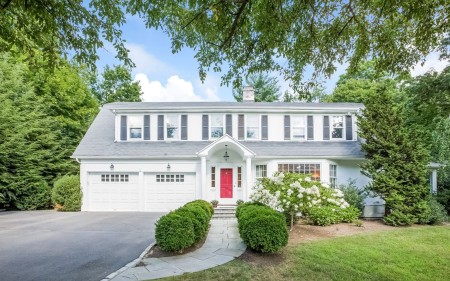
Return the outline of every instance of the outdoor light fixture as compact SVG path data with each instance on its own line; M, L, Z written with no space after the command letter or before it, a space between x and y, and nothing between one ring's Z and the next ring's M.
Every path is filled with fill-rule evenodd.
M227 150L227 145L225 145L226 150L224 156L223 156L226 162L227 162L230 156L228 155Z
M110 169L112 172L114 170L114 166L111 162Z
M167 169L168 170L170 170L171 167L169 163L168 162Z

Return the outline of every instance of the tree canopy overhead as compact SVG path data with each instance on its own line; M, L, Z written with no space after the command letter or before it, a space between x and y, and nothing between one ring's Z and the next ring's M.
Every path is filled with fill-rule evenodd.
M137 15L145 19L147 28L162 28L172 39L172 51L177 52L186 46L195 49L201 79L205 78L207 71L223 72L222 83L233 82L236 89L241 86L241 77L260 72L278 71L296 87L305 79L305 67L313 67L312 79L333 74L337 64L349 61L351 69L355 69L360 61L369 58L377 58L376 69L397 73L406 71L434 50L448 53L450 25L448 0L388 1L320 0L316 1L260 0L237 0L231 1L209 0L182 0L164 1L156 0L110 1L92 0L88 5L79 0L43 0L37 1L15 0L4 0L0 7L0 50L7 49L14 45L24 49L40 48L50 55L58 52L74 54L77 61L93 66L98 58L97 49L103 47L105 41L111 42L116 50L118 58L130 64L120 28L125 22L126 14Z

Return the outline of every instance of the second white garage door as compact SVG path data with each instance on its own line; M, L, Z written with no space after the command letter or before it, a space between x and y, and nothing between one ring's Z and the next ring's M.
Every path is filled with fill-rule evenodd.
M195 173L146 173L144 176L145 209L145 211L166 212L175 209L196 198L195 192L196 182L196 177Z

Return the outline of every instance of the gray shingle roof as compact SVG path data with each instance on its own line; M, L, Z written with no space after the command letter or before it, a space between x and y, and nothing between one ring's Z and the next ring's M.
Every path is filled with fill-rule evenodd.
M212 142L210 141L182 141L170 142L162 141L140 142L114 142L114 115L108 106L102 108L100 112L73 154L72 157L81 159L86 158L157 158L196 157L196 153ZM300 142L280 141L242 141L241 143L256 154L256 157L314 157L337 158L363 158L364 155L361 150L359 141L341 141L337 142L321 141Z
M359 103L305 103L299 102L295 103L279 102L205 102L117 102L104 105L104 108L120 110L135 110L158 109L165 109L163 110L178 108L194 109L197 108L201 109L206 108L216 109L218 108L241 109L266 109L270 108L277 109L338 109L348 110L351 109L356 110L363 107L363 104Z

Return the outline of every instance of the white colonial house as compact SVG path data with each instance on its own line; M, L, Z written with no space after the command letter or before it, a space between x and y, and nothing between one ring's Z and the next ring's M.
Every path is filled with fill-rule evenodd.
M364 186L369 180L360 174L359 164L364 158L357 135L356 114L364 105L353 103L260 103L248 101L240 102L123 102L104 105L73 155L80 164L81 185L83 194L82 211L170 211L193 199L218 200L220 204L233 204L239 199L248 200L251 190L258 178L269 176L278 171L285 171L309 174L314 178L335 186L354 178L358 186Z

